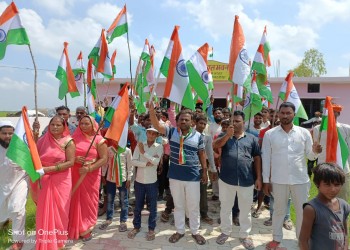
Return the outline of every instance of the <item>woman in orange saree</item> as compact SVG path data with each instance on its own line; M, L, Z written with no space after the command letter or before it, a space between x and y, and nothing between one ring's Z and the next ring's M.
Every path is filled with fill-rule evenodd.
M37 145L38 150L43 167L45 173L40 180L41 188L38 181L32 184L34 195L37 199L36 226L36 249L42 250L47 249L52 250L64 248L68 234L68 224L70 201L70 194L72 185L71 180L71 171L70 167L73 166L75 157L75 146L73 140L70 136L65 121L59 116L55 116L50 121L48 131L38 140Z
M91 233L97 221L99 194L99 189L101 176L100 167L107 163L107 145L104 138L98 133L87 155L86 154L98 129L98 125L92 117L88 116L84 116L79 122L79 126L73 134L73 138L76 144L76 158L75 163L72 169L72 181L73 185L72 190L71 203L69 217L68 237L71 239L76 239L80 238L84 241L90 240L93 237Z

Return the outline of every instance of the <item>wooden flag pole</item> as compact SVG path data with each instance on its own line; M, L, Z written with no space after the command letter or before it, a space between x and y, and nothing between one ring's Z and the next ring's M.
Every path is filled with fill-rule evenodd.
M86 86L85 77L85 73L83 73L83 81L84 95L84 107L86 107Z
M28 44L28 46L32 60L34 68L34 98L35 110L36 120L38 120L38 112L37 95L37 69L33 54L31 48L30 44ZM38 130L37 132L39 132Z
M130 84L133 85L132 67L131 59L131 55L129 41L129 33L127 30L127 41L129 56L129 61L130 77ZM127 21L127 12L125 12L126 19ZM132 87L131 89L131 96L132 94Z

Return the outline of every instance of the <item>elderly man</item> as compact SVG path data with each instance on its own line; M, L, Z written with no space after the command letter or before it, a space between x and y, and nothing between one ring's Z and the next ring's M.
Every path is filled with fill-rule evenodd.
M21 249L25 238L25 207L27 199L28 189L28 176L24 170L6 157L7 150L14 131L14 125L9 121L1 121L0 124L0 193L0 228L8 219L12 219L12 232L13 244L10 249Z
M74 125L78 126L78 124L81 118L87 115L88 113L85 107L84 106L80 106L76 108L76 124Z

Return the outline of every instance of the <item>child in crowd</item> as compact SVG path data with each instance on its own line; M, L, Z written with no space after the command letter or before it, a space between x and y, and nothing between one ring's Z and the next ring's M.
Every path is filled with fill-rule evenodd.
M338 250L343 249L348 249L347 217L350 211L350 205L344 200L336 197L345 181L345 175L342 169L337 164L331 163L322 163L313 168L314 177L313 181L318 189L318 194L315 198L304 204L303 220L299 240L299 246L301 250L316 249Z

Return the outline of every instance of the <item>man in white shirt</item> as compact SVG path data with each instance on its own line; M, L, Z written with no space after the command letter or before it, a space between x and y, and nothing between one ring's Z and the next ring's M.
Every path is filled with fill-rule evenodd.
M296 226L297 239L299 236L302 222L303 210L303 205L308 199L310 185L310 181L307 172L306 158L313 160L317 158L317 156L322 150L321 146L317 143L312 144L312 139L310 133L307 129L293 125L293 121L295 114L295 107L293 103L287 102L283 102L279 109L279 116L281 125L271 129L265 134L262 146L262 158L264 191L266 195L274 194L274 211L272 220L273 234L273 240L267 244L267 249L274 249L278 247L283 238L282 228L289 196L290 193L295 207L297 219Z
M143 143L139 143L135 149L132 161L132 165L138 168L136 173L135 184L135 202L134 217L133 221L134 229L128 233L128 238L133 239L140 230L141 226L141 212L144 205L144 201L146 197L149 204L150 212L148 222L148 232L145 238L149 241L154 240L155 236L155 232L154 231L156 226L158 186L157 177L157 168L163 153L163 145L155 142L159 132L154 128L148 128L146 131L147 141Z
M8 219L12 219L12 236L13 244L10 249L22 249L26 234L25 231L25 207L27 199L28 189L28 176L24 170L19 166L6 157L7 150L14 131L14 125L9 121L1 121L0 124L0 193L0 229Z

